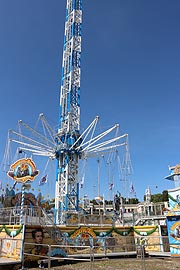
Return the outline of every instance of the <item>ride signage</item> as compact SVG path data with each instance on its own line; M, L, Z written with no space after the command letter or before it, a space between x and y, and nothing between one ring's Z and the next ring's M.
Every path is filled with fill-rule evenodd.
M34 162L31 158L24 158L18 160L10 166L10 170L6 174L14 180L18 182L24 183L28 181L34 181L35 177L39 174L39 170L36 169L36 166Z

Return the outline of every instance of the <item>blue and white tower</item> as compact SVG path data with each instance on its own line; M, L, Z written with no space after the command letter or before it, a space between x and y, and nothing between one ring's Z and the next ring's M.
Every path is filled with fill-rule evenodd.
M10 145L17 144L17 152L22 151L34 156L42 156L47 157L52 160L56 160L57 164L56 170L55 205L55 224L66 224L66 214L74 213L78 213L79 197L79 182L78 178L79 174L79 161L85 162L88 158L103 156L101 155L109 154L109 161L117 152L117 148L124 146L125 150L125 156L129 158L128 151L128 134L119 135L119 123L100 133L96 133L96 127L99 120L98 115L81 134L80 129L80 83L81 69L80 65L81 55L81 39L82 17L82 0L67 0L66 9L65 31L64 38L63 53L62 72L60 98L60 109L58 125L58 130L54 131L50 126L43 113L40 114L38 122L41 122L43 130L38 131L28 125L21 120L18 123L19 128L18 132L13 130L9 130L7 148L5 155L4 163L7 163L9 156ZM124 176L122 179L126 179L129 166L129 159L125 158L125 165L121 166Z
M82 0L67 0L66 11L65 31L64 40L61 86L60 101L60 112L58 133L56 138L57 142L56 159L57 157L57 169L56 190L55 207L57 214L56 222L60 223L64 222L63 213L67 212L78 211L78 195L79 191L78 184L78 161L80 157L80 149L76 151L78 144L78 139L80 136L80 79L81 71L80 67L81 53L81 37L82 15Z

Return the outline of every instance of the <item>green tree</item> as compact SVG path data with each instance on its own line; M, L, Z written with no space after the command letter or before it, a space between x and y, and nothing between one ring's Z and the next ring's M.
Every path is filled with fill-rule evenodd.
M155 203L160 202L164 201L163 200L163 194L162 193L159 193L151 195L151 202Z
M129 204L138 204L139 202L140 201L136 198L129 198L128 203Z
M168 201L168 192L169 191L165 190L162 192L163 196L163 201Z
M160 202L168 201L168 192L169 191L165 190L161 193L159 193L151 195L151 202L155 203ZM144 199L145 201L145 197L144 195Z

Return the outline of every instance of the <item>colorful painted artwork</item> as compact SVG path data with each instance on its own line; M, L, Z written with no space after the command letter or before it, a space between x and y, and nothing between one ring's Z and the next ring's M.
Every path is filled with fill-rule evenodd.
M171 211L179 211L180 213L180 186L179 188L175 188L175 189L168 190L169 206Z
M168 211L166 221L167 219L167 224L169 241L171 256L176 256L180 257L180 187L174 189L168 190L168 194L170 211Z
M170 251L172 256L180 256L180 215L176 215L178 216L167 216L167 221L168 231L169 239Z
M10 225L1 225L0 229L1 247L0 257L10 258L18 261L21 260L22 252L23 231L23 226L21 225L14 225L16 226Z
M53 257L66 257L66 253L64 249L56 246L58 245L56 244L62 244L62 240L57 238L57 231L52 227L47 229L47 227L39 226L28 226L27 224L25 231L25 239L24 250L26 254L24 258L26 267L38 267L39 263L39 261L48 259L48 256ZM55 265L56 261L54 259L53 261L53 265ZM59 235L61 235L61 231L59 229Z
M139 244L145 246L146 251L160 251L159 247L160 247L158 226L115 227L104 227L102 228L85 226L75 227L61 227L33 225L21 225L15 226L11 225L0 225L1 248L1 256L9 258L13 258L17 260L21 258L22 251L26 251L24 258L26 267L36 267L42 259L48 259L49 256L54 257L53 262L54 267L57 261L55 257L61 258L62 259L68 255L79 254L89 254L92 247L94 253L102 253L102 254L114 252L132 251L136 252L136 245ZM178 236L176 229L180 227L180 219L170 226L173 246L176 243Z
M133 228L134 232L135 241L137 245L144 245L147 252L148 251L161 251L161 248L159 234L158 226L136 226Z
M6 174L14 180L18 182L24 183L28 181L33 181L35 177L40 173L38 172L40 171L36 170L36 166L32 159L28 158L24 158L24 159L17 160L16 162L11 165L10 170L10 171Z

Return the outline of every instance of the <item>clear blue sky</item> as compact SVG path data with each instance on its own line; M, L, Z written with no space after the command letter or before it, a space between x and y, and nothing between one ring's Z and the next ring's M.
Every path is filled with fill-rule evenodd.
M149 1L141 0L84 0L83 5L82 68L81 91L81 127L85 128L97 114L101 119L101 125L106 128L116 123L120 124L121 132L129 134L130 151L133 170L133 181L138 198L142 200L146 187L150 186L153 194L175 187L173 183L163 179L169 174L168 165L180 164L180 123L179 119L180 111L180 15L180 0L153 0ZM34 125L38 117L39 113L43 112L52 125L56 125L58 121L59 103L59 91L60 87L65 11L66 0L16 0L0 0L0 7L0 100L0 141L1 157L3 156L8 129L16 128L17 121L21 119L30 124Z

